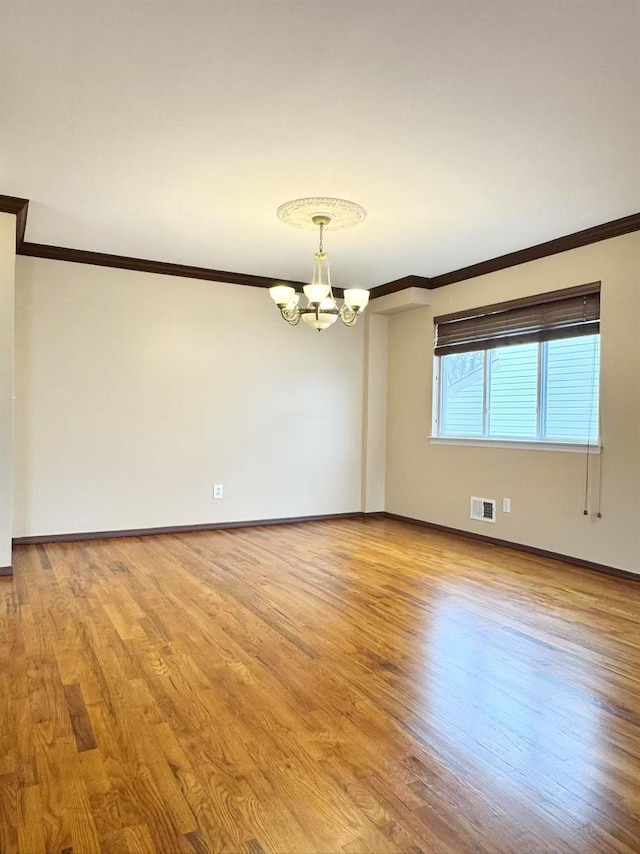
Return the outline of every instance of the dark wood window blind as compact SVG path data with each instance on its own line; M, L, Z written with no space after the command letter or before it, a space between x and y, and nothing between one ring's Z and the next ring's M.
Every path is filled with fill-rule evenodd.
M435 317L435 355L440 356L495 348L507 345L545 341L599 333L600 317L600 282L588 284L487 306L475 309Z

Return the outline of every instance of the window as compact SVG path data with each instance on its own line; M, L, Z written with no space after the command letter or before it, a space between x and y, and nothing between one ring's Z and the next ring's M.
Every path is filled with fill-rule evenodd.
M597 444L599 440L599 369L600 363L599 318L599 283L488 307L468 312L436 318L436 349L434 436L446 438L561 443Z

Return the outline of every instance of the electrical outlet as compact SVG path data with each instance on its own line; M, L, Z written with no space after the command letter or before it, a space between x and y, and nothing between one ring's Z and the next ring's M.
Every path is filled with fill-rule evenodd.
M213 489L213 500L219 500L223 499L223 484L214 484Z
M511 511L511 502L509 498L503 498L502 504L502 508L504 513L510 513Z

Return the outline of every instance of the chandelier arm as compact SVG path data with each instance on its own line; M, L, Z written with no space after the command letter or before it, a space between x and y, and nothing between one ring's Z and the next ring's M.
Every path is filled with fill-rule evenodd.
M357 319L358 312L349 307L345 301L339 311L340 320L341 319L345 325L350 326L354 325Z
M300 322L301 316L301 311L297 308L291 310L284 308L281 311L281 315L284 320L291 325L296 325Z
M345 316L341 316L340 318L344 324L345 325L349 327L353 326L356 324L357 320L357 314L350 318L345 318Z

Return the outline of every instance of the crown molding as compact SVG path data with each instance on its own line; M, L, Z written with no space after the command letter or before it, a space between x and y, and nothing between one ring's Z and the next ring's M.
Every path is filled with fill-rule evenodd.
M300 282L206 268L116 255L26 242L22 242L17 251L19 255L106 267L153 273L165 275L265 288L269 288L278 284L285 284L300 288L304 283Z
M302 287L304 283L295 281L179 264L149 260L83 250L26 242L25 235L29 200L10 196L0 195L0 211L16 215L16 251L19 255L108 267L155 273L165 275L242 285L263 288L269 288L278 284L286 284L298 288ZM343 291L335 289L341 295Z
M286 284L299 289L304 283L297 281L149 260L89 251L25 242L25 234L29 200L16 197L0 195L0 212L15 214L17 218L16 239L16 252L20 255L138 271L263 288L268 288L277 284ZM453 271L432 277L409 275L371 288L371 298L376 298L414 287L430 290L466 280L640 230L640 212ZM342 289L334 288L337 296L342 296Z
M427 277L415 275L408 275L401 278L372 288L371 291L371 298L376 298L384 296L410 288L415 287L426 289L432 289L431 279Z
M24 240L27 218L29 200L12 196L0 195L0 212L12 214L16 215L16 251L18 251Z
M640 230L640 212L567 235L453 271L430 278L430 287L434 289L539 259Z

